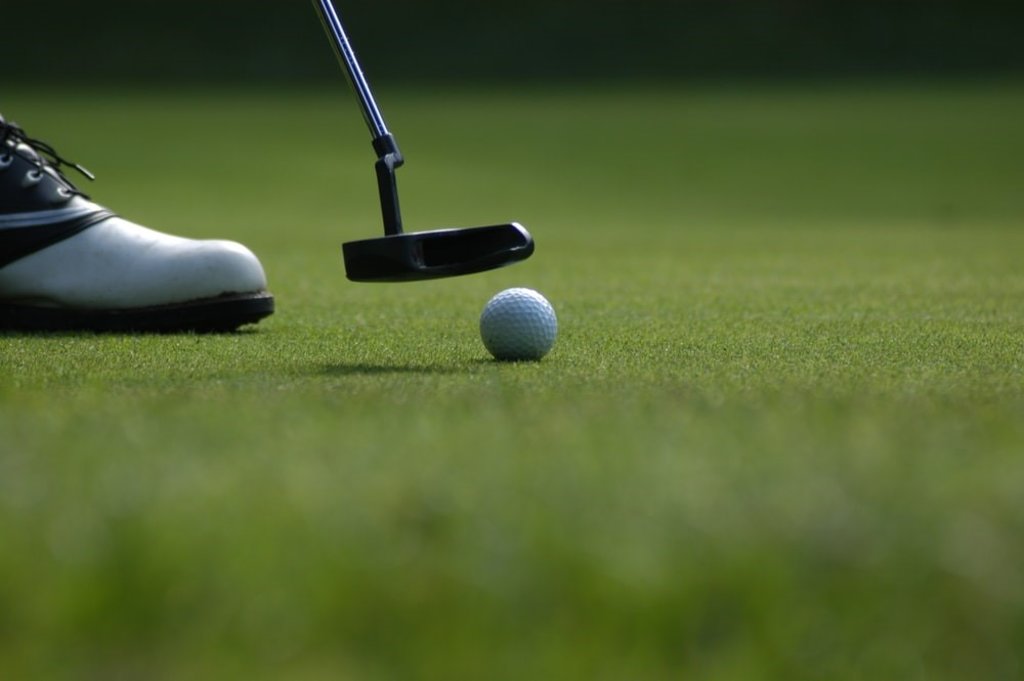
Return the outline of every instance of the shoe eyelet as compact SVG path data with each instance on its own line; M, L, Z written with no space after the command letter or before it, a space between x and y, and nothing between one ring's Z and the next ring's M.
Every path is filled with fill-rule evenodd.
M39 184L42 179L43 175L42 171L38 169L34 169L27 172L22 182L23 188L28 188Z
M63 205L68 203L74 195L74 192L65 187L60 186L55 188L49 199L49 203L52 205Z
M13 162L13 154L9 153L0 154L0 171L6 170Z

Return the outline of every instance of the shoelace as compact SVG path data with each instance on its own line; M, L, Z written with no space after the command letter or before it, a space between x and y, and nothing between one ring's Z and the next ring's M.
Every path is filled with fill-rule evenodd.
M74 191L78 191L62 171L62 167L69 167L74 169L89 180L95 180L95 175L79 164L65 159L48 143L32 138L26 134L22 128L12 121L8 122L0 114L0 151L6 147L8 141L12 141L15 149L19 143L24 143L33 149L37 155L37 159L31 159L39 172L43 172L45 166L51 167Z

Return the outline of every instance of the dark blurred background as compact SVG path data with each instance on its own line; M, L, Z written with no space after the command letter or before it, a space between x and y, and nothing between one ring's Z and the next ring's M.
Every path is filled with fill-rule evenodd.
M845 2L794 0L337 0L337 5L371 80L447 82L755 77L922 76L1024 73L1024 1L876 0ZM0 48L2 85L32 83L166 82L313 83L339 77L311 4L306 0L124 0L24 2L4 0L0 20L4 27Z

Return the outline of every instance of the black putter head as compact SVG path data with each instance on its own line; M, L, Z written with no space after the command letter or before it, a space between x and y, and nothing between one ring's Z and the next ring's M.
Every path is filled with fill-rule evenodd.
M528 258L534 252L534 243L530 234L521 224L513 223L479 227L393 234L382 237L343 243L343 249L347 278L357 282L405 282L470 274L505 266Z

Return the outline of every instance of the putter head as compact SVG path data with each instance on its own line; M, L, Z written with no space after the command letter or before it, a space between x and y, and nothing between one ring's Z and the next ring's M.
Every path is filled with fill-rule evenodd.
M528 258L534 252L534 243L530 234L522 225L513 222L499 225L395 234L382 237L343 243L343 249L347 278L359 282L403 282L464 275L502 267Z

